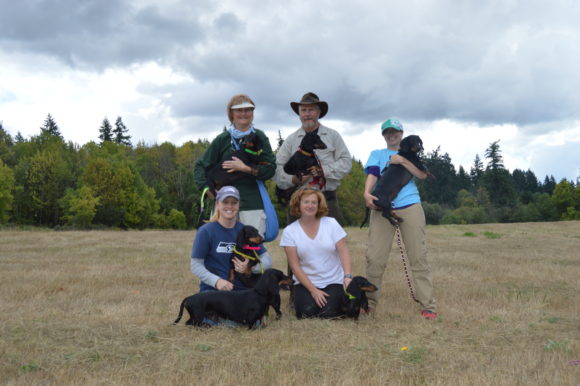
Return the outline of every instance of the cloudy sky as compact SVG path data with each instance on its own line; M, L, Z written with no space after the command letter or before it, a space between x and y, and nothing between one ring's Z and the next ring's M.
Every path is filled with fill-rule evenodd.
M284 138L297 128L300 122L288 104L311 90L329 103L329 113L321 122L341 132L354 156L365 162L371 150L385 146L379 128L382 121L393 116L402 120L408 134L420 134L428 152L438 147L449 154L455 166L463 165L468 172L477 153L482 159L487 146L498 139L507 169L532 169L541 181L545 175L576 180L580 173L580 4L575 0L403 0L316 1L288 0L281 2L213 0L0 0L0 120L10 134L36 135L49 112L54 117L65 139L81 144L97 139L102 118L122 117L133 140L150 144L168 141L178 145L188 140L211 139L228 123L224 107L232 94L247 93L256 101L255 125L267 132L274 148L279 130Z

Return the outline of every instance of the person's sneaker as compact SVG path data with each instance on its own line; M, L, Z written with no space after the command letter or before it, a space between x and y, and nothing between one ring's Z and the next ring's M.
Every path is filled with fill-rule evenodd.
M436 319L437 319L437 314L434 312L430 310L423 310L421 313L423 317L423 318L431 320Z

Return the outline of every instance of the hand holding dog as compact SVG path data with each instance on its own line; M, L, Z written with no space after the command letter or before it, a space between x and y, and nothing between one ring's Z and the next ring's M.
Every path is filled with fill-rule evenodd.
M233 156L231 160L227 160L222 163L222 167L229 173L232 173L237 171L244 172L251 172L251 168L248 166L241 160L237 157Z
M233 283L223 279L218 279L218 280L216 283L216 289L218 289L220 291L229 291L233 290Z
M318 166L312 166L308 169L310 173L310 174L315 177L319 177L323 175L322 168Z
M251 273L249 265L250 260L241 260L236 257L235 257L231 260L233 260L234 266L235 271L247 275Z
M367 207L374 210L378 210L379 208L374 203L375 200L378 200L378 198L370 193L368 192L364 192L363 196Z

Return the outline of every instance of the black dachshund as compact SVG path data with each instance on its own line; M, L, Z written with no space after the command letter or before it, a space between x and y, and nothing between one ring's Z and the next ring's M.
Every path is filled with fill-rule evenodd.
M400 164L391 164L384 168L372 192L373 196L378 198L374 200L374 204L382 209L382 215L389 220L390 223L397 227L403 220L394 213L392 209L392 202L403 187L410 181L413 176L405 167ZM428 173L427 169L420 159L419 154L423 149L423 143L420 137L416 135L409 135L401 141L398 154L410 161L420 170ZM361 226L365 224L368 219L368 210Z
M327 145L323 142L317 132L307 132L303 138L297 150L284 165L284 171L290 175L296 175L299 179L308 174L312 174L311 169L314 166L320 167L319 161L315 154L314 150L326 149Z
M225 157L222 161L232 160L232 157L237 157L247 165L254 168L259 162L259 158L263 150L263 143L261 138L254 131L244 136L239 150L231 150L231 154ZM215 192L224 186L231 185L236 181L245 176L247 176L247 173L236 171L230 173L222 167L222 163L219 163L211 168L206 175L209 187L212 192Z
M233 259L237 258L240 261L249 260L248 267L253 267L258 264L262 265L257 252L260 249L259 244L263 243L263 238L255 227L246 224L237 234L236 243L232 254L229 281L233 282L236 276L249 288L254 288L262 274L257 274L251 273L247 276L239 273L234 270L234 266Z
M327 147L318 134L314 132L307 132L303 138L298 149L289 159L284 166L284 171L288 174L295 175L300 179L304 176L312 173L310 169L314 166L320 166L314 150L317 149L326 149ZM278 203L285 206L288 204L292 195L298 188L296 185L287 189L282 189L276 186L275 191ZM315 177L310 184L318 185L321 190L325 183L324 177Z
M202 326L205 315L212 314L242 324L248 325L248 329L255 328L255 323L266 315L270 306L274 307L278 320L282 314L280 310L280 285L289 285L292 280L283 274L281 270L267 269L254 288L240 291L212 291L199 293L185 298L182 302L178 316L173 324L178 324L182 317L185 308L191 317L186 321L186 325Z
M371 283L364 277L360 276L356 276L352 280L345 292L341 305L342 310L346 316L358 320L361 308L368 313L369 310L366 292L373 292L377 291L377 287Z

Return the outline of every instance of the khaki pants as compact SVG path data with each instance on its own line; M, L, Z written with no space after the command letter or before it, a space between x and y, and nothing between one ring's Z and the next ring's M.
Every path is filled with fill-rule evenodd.
M400 229L408 260L408 264L416 297L423 309L435 311L436 305L433 296L433 288L430 267L427 261L427 255L425 237L425 217L421 204L416 204L404 209L396 210L396 214L404 220L400 225ZM383 217L381 211L371 210L369 223L368 244L366 258L367 262L366 273L366 278L380 289L376 292L367 294L369 301L369 306L376 307L381 290L383 277L393 242L396 229L387 219ZM397 247L397 254L400 253Z

